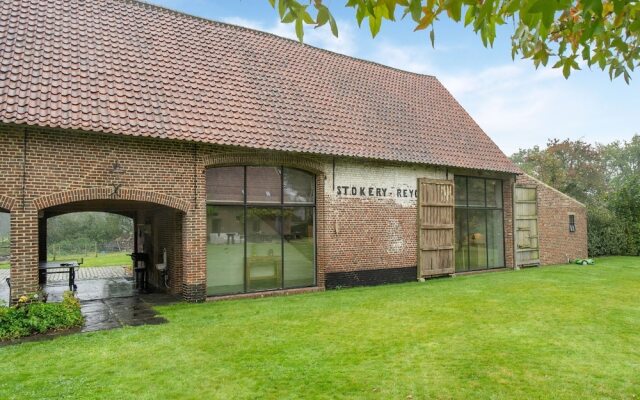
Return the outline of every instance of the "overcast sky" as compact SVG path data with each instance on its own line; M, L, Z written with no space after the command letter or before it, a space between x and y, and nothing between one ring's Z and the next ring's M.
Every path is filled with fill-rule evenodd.
M509 28L501 31L493 49L485 49L480 40L473 32L453 23L439 22L436 26L436 47L432 49L426 31L414 33L411 20L384 24L380 33L374 40L370 36L367 23L363 23L363 30L356 26L353 10L342 7L346 0L325 0L338 20L340 38L334 38L326 27L306 30L305 43L347 55L377 62L404 70L436 76L450 91L501 149L509 155L521 148L537 145L544 146L550 137L581 139L591 142L607 143L617 140L627 140L636 133L640 134L640 74L636 72L630 85L621 80L610 81L607 73L585 68L572 74L568 81L564 79L560 71L549 68L535 69L529 60L511 60ZM151 0L151 2L194 15L270 32L284 37L295 38L292 25L280 24L274 11L266 0Z

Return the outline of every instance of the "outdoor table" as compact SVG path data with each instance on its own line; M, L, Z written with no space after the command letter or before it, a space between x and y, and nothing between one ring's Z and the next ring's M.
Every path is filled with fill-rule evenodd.
M67 261L65 262L44 262L40 263L39 268L40 283L46 283L46 279L47 275L52 274L68 274L69 289L73 291L77 290L77 287L75 283L75 279L76 271L80 266L77 261Z

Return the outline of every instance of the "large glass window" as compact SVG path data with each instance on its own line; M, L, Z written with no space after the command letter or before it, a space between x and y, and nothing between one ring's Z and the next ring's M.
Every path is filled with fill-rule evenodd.
M212 168L207 171L207 217L208 235L207 258L207 294L216 295L311 286L315 284L315 176L304 171L279 167L247 167Z
M456 271L460 272L474 270L479 270L491 268L504 267L504 235L503 214L502 181L491 179L455 176L456 202Z

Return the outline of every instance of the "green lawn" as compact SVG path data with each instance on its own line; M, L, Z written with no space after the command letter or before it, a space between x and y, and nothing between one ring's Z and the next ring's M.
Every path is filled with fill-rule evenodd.
M350 289L285 297L200 304L179 304L159 309L171 323L62 337L55 340L0 348L0 398L77 399L154 399L158 398L217 399L345 398L358 399L465 399L634 398L640 395L640 258L618 258L599 259L596 266L563 266L484 274L381 287Z
M127 252L116 252L114 253L98 253L98 255L92 254L84 256L85 255L65 255L56 257L56 261L64 261L75 260L79 261L84 258L84 263L81 267L94 267L117 266L128 266L132 265L131 259ZM0 264L0 269L9 269L9 262L5 262ZM50 255L49 257L49 261L54 261Z

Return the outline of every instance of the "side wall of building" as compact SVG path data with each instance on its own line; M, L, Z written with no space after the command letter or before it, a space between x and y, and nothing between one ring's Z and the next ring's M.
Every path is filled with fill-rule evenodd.
M541 265L547 265L565 263L570 259L587 258L587 217L586 208L582 203L527 175L519 175L516 182L516 186L533 187L537 188L538 235ZM574 215L576 229L574 233L569 231L569 215Z
M308 170L317 175L317 282L320 287L348 286L412 280L416 278L417 239L416 190L418 178L453 179L453 172L441 167L315 156L280 152L250 151L225 147L155 139L0 125L0 208L10 209L12 225L11 270L14 295L37 290L38 241L38 224L44 210L53 205L100 199L138 201L158 204L162 211L150 217L159 234L153 246L167 249L171 273L171 290L182 294L187 300L202 300L206 292L206 168L229 165L282 165ZM507 267L512 265L510 234L511 212L509 181L505 177L505 242ZM117 162L124 172L114 175L113 166ZM461 171L472 176L474 171ZM476 172L486 177L492 174Z

